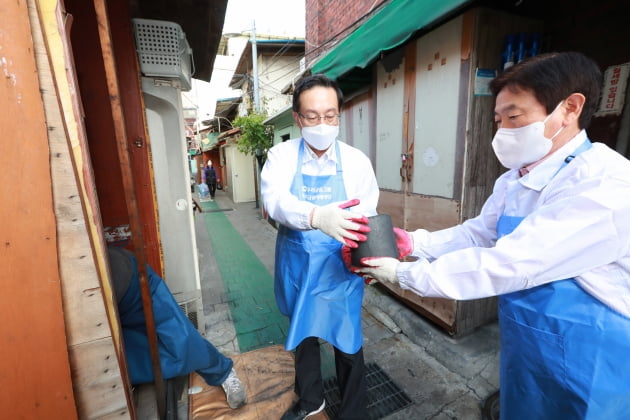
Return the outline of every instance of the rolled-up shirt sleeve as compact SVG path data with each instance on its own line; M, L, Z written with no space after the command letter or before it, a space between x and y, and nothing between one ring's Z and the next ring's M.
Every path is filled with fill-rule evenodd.
M502 209L501 203L504 197L502 182L498 180L495 190L485 203L480 213L477 217L468 220L459 225L449 228L432 232L422 229L410 232L414 245L412 256L421 257L431 261L447 253L457 250L472 247L491 247L495 245L497 236L496 226Z
M492 202L478 218L472 219L459 227L433 233L413 232L414 243L421 248L413 252L420 257L418 261L399 263L397 273L401 288L411 290L422 296L464 300L488 297L531 288L554 281L573 278L593 296L628 316L630 299L626 298L630 288L629 258L630 248L630 201L622 197L630 196L630 184L627 179L604 176L577 183L570 176L555 180L554 190L541 199L542 203L509 234L492 243L496 234L490 227L490 220L495 218Z

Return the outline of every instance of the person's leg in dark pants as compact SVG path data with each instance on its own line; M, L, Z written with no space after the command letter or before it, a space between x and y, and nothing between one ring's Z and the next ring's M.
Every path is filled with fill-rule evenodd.
M335 364L338 384L341 395L341 402L337 418L339 420L364 419L368 419L367 408L367 390L365 369L363 352L362 347L356 354L347 354L334 347L335 355Z
M301 408L310 412L318 409L324 400L324 393L321 372L320 347L318 338L314 337L308 337L299 344L296 349L295 372L295 391L299 398L299 403Z
M207 185L208 185L209 192L211 199L214 199L216 190L216 181L212 182L211 180Z
M300 399L291 408L284 413L281 420L303 420L310 417L324 409L324 392L321 374L320 357L320 346L317 337L308 337L301 342L296 348L295 369L295 392Z

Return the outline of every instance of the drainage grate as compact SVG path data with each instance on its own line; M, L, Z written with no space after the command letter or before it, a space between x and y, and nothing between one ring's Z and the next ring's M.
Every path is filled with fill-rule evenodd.
M368 420L377 420L402 409L412 404L410 399L389 377L376 363L366 364L367 397L368 401ZM336 418L340 403L340 394L335 376L324 380L324 389L326 404L326 412L329 418Z

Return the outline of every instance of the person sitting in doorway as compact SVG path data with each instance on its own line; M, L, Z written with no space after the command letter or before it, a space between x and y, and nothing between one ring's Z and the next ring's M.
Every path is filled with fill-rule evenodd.
M210 342L203 338L181 309L163 280L147 265L147 274L152 300L162 374L165 379L169 379L196 371L209 385L222 387L226 395L228 405L233 409L243 406L247 401L246 391L233 366L233 361L219 352ZM139 281L137 263L133 253L121 247L109 246L108 251L113 287L117 302L130 378L133 385L152 382L154 379Z

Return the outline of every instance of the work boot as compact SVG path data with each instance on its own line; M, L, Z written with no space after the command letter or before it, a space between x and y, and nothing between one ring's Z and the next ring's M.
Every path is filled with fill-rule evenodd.
M319 413L325 408L325 399L319 408L310 411L301 408L299 401L282 416L281 420L303 420L309 417Z
M242 406L247 402L247 398L245 389L234 368L232 368L227 378L221 385L226 395L228 406L233 409L236 409Z

